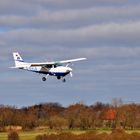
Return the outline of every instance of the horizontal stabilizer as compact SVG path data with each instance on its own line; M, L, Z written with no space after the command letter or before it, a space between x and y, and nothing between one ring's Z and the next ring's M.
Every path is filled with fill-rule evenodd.
M15 69L23 69L25 68L20 66L18 67L10 67L8 68Z

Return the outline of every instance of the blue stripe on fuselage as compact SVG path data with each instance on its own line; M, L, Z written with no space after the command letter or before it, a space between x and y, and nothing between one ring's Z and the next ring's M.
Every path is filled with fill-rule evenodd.
M64 73L60 72L55 72L57 73L53 72L55 73L50 72L42 71L28 70L30 71L42 74L48 74L52 76L66 76L66 75L70 73L68 72Z

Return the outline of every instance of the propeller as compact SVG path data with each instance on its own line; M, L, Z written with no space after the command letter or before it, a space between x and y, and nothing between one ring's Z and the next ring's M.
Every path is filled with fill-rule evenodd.
M67 71L70 75L72 77L73 76L72 72L72 68L68 67L67 66Z
M68 67L70 63L71 62L67 63L66 67Z
M70 74L71 78L73 75L71 71Z

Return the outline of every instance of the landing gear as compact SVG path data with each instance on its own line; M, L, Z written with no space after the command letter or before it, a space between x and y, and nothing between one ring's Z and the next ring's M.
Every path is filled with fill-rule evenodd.
M66 81L65 77L63 80L62 78L62 82L65 83Z
M57 77L58 80L62 79L62 82L65 83L66 81L66 79L60 76L57 76Z
M60 80L62 78L59 76L57 76L57 79Z
M46 77L42 77L42 81L46 81Z
M48 73L47 75L46 75L42 77L42 81L46 81L49 75Z

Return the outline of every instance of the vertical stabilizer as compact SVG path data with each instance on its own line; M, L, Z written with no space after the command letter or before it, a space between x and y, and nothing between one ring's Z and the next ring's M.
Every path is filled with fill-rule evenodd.
M13 55L15 63L15 66L18 67L24 64L24 62L19 53L18 52L14 52Z

